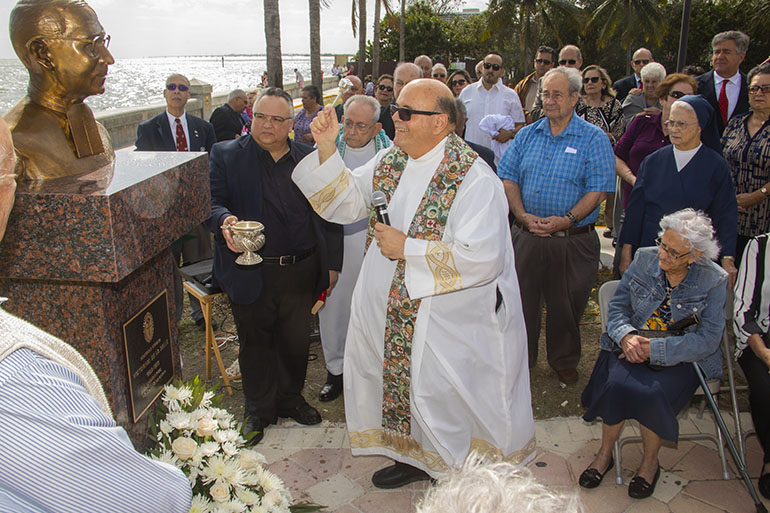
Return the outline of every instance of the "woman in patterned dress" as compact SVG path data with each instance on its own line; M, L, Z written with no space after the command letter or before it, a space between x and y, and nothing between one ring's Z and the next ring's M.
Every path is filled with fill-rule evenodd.
M577 115L588 122L597 126L607 133L613 146L623 135L625 128L625 124L622 114L622 105L615 97L615 93L611 86L611 80L606 70L597 65L589 65L582 72L583 85L580 91L580 96L576 108Z
M309 85L302 88L302 101L303 107L295 116L293 128L294 128L294 140L308 144L313 145L314 141L310 129L310 123L316 117L318 113L323 107L323 102L320 89L314 85Z

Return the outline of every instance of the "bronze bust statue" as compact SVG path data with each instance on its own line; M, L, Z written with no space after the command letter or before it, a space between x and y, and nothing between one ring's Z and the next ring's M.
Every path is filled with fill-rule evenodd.
M28 94L4 116L11 130L17 158L16 175L23 180L42 180L76 175L96 171L111 175L114 162L114 153L107 130L94 119L93 112L83 101L86 97L103 93L108 66L115 62L108 48L109 40L93 9L82 0L20 0L11 12L10 23L10 37L16 53L29 72Z

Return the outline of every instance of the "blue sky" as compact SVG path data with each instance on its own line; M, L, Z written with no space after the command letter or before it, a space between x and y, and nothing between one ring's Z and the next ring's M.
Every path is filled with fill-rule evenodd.
M262 0L89 0L89 4L95 9L103 26L112 37L111 50L116 58L127 58L151 56L244 53L250 54L264 53L265 43ZM332 0L330 8L321 10L321 46L324 53L354 54L357 50L357 41L351 31L351 0ZM302 0L281 1L282 53L309 53L309 33L306 2ZM16 58L6 32L0 40L0 58ZM10 12L17 0L0 0L0 20L8 20ZM489 0L466 0L463 8L486 8ZM373 2L368 0L369 38L373 21ZM397 0L390 0L396 8Z

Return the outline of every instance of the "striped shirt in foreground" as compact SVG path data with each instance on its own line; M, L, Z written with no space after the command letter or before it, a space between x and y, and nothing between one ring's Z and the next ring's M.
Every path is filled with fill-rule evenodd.
M735 357L738 358L747 347L749 336L756 333L764 336L768 331L770 324L770 280L767 279L770 274L770 259L767 253L770 234L764 234L752 239L745 248L734 290L735 294L733 324L736 337L736 346Z
M15 351L0 362L0 512L113 513L187 513L191 504L191 488L183 473L172 466L152 460L135 451L125 431L105 414L83 386L79 377L68 369L26 348Z

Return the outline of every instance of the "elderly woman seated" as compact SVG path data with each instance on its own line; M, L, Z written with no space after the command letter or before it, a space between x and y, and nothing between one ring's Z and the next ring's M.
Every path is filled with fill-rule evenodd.
M720 377L722 370L720 343L725 323L724 313L727 273L714 262L720 251L709 218L693 209L684 209L661 218L657 248L641 248L636 254L609 305L607 330L600 339L601 351L581 400L587 408L584 419L589 422L600 416L603 422L601 447L594 460L580 476L579 483L583 488L595 488L613 465L612 450L626 419L637 419L640 425L644 455L636 475L630 482L628 493L631 498L644 498L652 495L660 473L658 454L663 440L677 443L679 426L676 415L689 401L699 384L691 362L697 362L708 378ZM692 322L680 331L663 336L666 329L675 323L680 326ZM648 330L661 331L659 335Z

